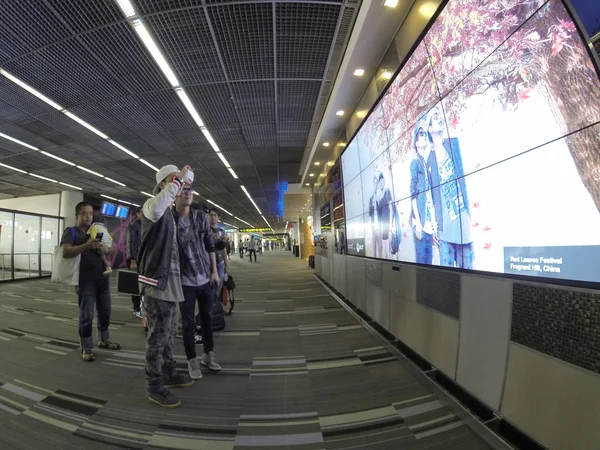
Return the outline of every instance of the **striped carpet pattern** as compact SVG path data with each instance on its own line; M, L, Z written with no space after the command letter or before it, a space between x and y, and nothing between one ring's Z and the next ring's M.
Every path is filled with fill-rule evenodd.
M77 332L77 299L71 288L37 280L0 284L0 449L142 449L157 448L214 450L421 449L468 450L492 448L442 404L432 385L414 375L405 362L386 349L383 341L369 333L323 288L306 265L286 251L260 254L257 264L233 255L230 270L237 284L235 314L226 317L227 328L216 336L216 355L224 370L217 374L208 373L192 387L174 390L184 404L176 410L161 409L147 400L144 371L144 330L132 314L130 297L116 293L116 276L113 280L112 340L121 343L123 351L96 350L96 362L83 363L79 350ZM176 351L179 369L187 370L181 340L176 340Z

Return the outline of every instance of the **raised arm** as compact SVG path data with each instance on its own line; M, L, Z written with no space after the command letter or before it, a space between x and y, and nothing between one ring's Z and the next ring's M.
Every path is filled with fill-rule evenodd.
M157 222L163 215L168 208L172 206L178 193L184 183L177 177L173 182L169 183L165 188L154 197L146 201L143 206L143 214L145 217L153 222Z

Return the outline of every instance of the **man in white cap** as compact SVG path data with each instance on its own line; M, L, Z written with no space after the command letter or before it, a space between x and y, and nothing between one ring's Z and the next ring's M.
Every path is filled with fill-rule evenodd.
M191 184L189 178L191 169L188 165L181 171L173 164L161 168L156 175L156 185L153 191L154 197L145 202L142 209L142 241L139 253L138 269L141 294L144 296L144 308L148 321L148 331L146 349L146 371L149 399L162 407L177 408L182 403L166 388L191 386L195 381L188 376L180 374L177 370L173 354L173 338L177 325L177 314L178 304L184 301L180 274L179 253L174 216L172 212L172 206L177 196L181 194L184 184Z

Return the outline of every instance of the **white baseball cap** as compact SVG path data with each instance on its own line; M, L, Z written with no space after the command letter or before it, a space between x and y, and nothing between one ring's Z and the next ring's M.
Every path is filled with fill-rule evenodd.
M152 192L156 196L160 191L160 186L159 188L160 183L166 179L170 174L175 173L179 174L180 170L174 165L166 165L161 168L156 174L156 185Z

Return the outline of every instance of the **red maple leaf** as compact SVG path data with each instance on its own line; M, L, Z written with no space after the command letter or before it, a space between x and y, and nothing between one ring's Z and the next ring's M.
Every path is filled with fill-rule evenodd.
M472 226L474 227L478 227L479 225L480 224L476 222L475 224L474 222Z
M493 228L492 227L486 226L487 227L483 228L483 231L489 231Z
M480 206L480 202L474 202L473 205L474 208L478 208Z
M529 94L531 90L531 88L530 88L519 92L518 97L519 101L524 101L530 98Z
M484 248L485 250L489 250L492 246L492 244L493 243L489 242L484 244Z
M456 128L458 126L459 122L457 117L455 116L453 116L451 120L451 124L453 128Z

